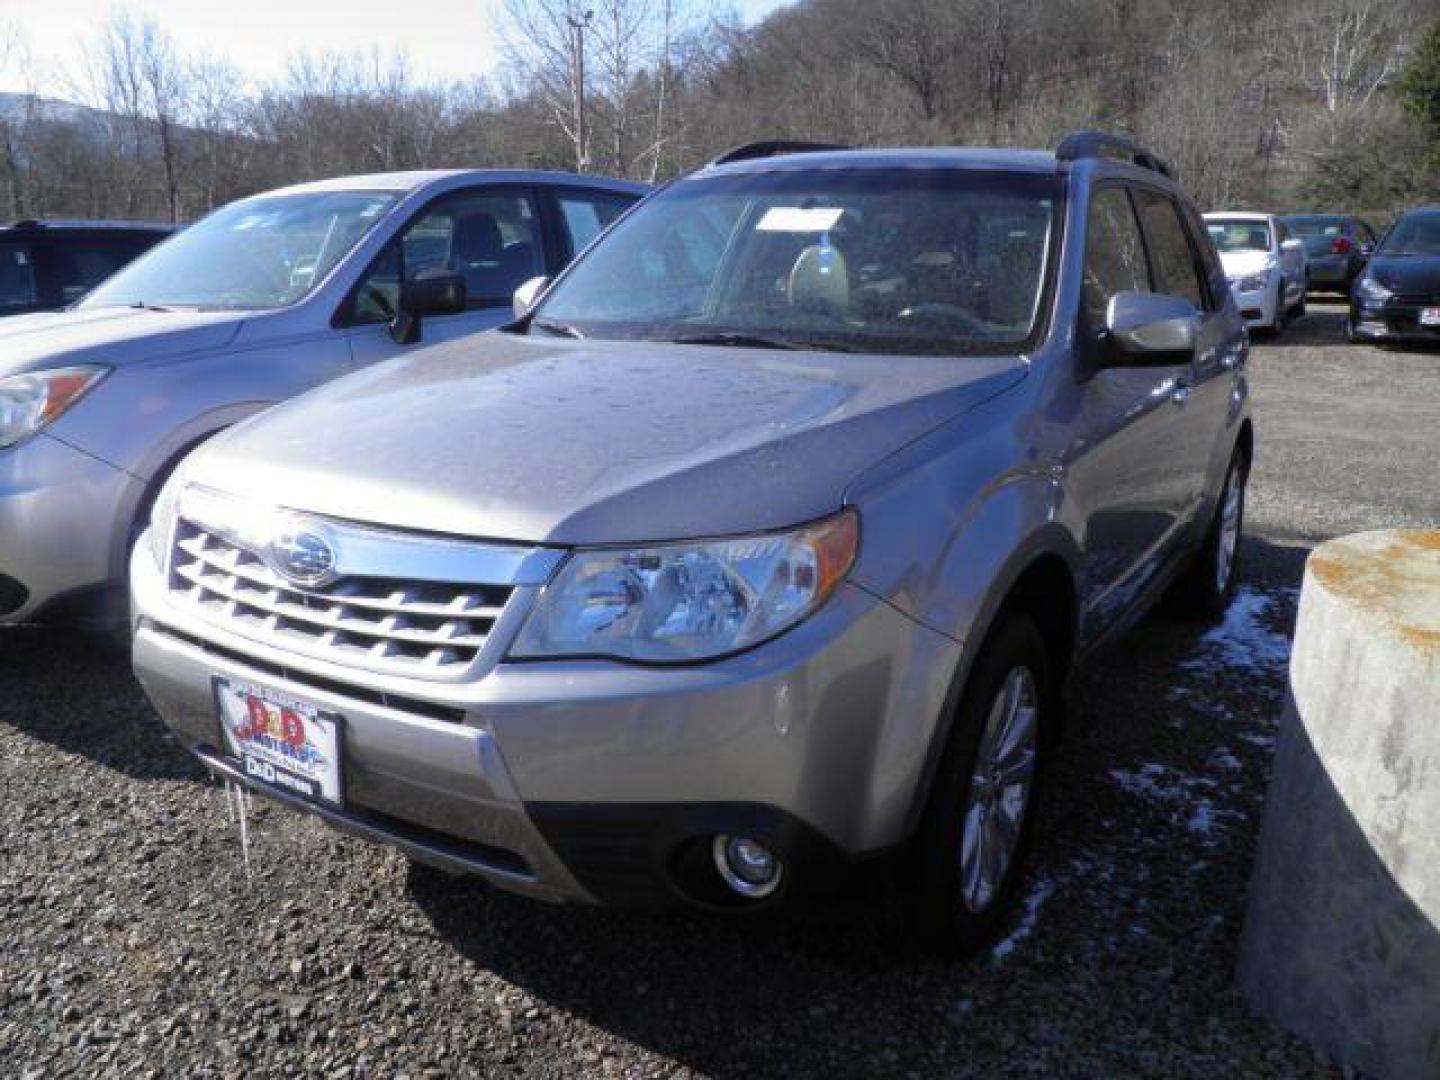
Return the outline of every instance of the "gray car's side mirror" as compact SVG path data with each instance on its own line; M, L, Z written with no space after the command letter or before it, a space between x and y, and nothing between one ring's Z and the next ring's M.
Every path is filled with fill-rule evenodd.
M1197 311L1189 301L1180 297L1137 291L1125 291L1115 294L1109 301L1106 318L1107 335L1114 348L1114 363L1118 365L1174 364L1187 361L1194 353L1197 333Z
M526 281L513 292L512 305L514 314L517 319L525 317L532 310L540 296L549 285L551 279L547 276L537 276Z
M414 278L405 280L400 286L398 310L391 324L391 335L398 344L414 344L420 340L421 317L454 314L464 311L467 303L466 281L460 275L440 268L430 268L419 272Z
M1303 241L1297 238L1291 238L1282 241L1281 246L1283 250L1291 251L1305 247Z

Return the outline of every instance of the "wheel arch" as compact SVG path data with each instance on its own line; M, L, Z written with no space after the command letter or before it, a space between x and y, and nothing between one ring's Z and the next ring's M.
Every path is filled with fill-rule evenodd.
M1069 533L1059 526L1050 526L1038 532L1016 550L995 582L965 640L935 728L909 815L907 833L913 836L936 783L939 765L953 736L960 705L976 660L1000 621L1012 612L1024 613L1037 624L1053 663L1051 690L1060 704L1078 652L1081 605L1079 582L1080 553Z

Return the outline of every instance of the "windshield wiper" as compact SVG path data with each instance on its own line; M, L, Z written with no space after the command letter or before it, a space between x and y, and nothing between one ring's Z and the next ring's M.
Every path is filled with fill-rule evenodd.
M575 327L568 324L539 319L531 321L531 327L540 329L552 335L577 339L581 339L585 336Z
M128 305L131 309L142 310L157 312L168 312L173 310L173 308L155 304L151 304L142 300L136 301Z
M712 332L677 336L672 338L658 339L669 343L689 345L707 345L774 349L783 350L796 350L808 347L804 344L792 340L756 334L735 332Z

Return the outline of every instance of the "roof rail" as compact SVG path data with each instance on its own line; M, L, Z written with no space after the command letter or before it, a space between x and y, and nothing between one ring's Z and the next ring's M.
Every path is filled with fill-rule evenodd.
M1086 130L1067 134L1060 142L1055 152L1056 160L1069 161L1107 157L1126 161L1173 179L1176 175L1171 166L1158 156L1142 147L1132 138L1122 134L1093 130Z
M758 159L789 154L852 149L846 145L800 141L777 140L767 140L744 144L724 152L707 163L707 166L716 166L735 162Z

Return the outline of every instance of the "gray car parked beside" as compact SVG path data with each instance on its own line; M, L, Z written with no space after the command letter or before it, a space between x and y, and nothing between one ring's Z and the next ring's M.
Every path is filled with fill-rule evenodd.
M713 908L762 909L872 869L894 874L910 931L945 952L973 949L994 935L1018 889L1037 791L1060 732L1062 689L1077 667L1170 589L1203 612L1220 612L1231 593L1253 437L1247 402L1245 331L1205 228L1162 162L1123 139L1081 132L1052 153L984 150L812 151L772 146L735 152L652 196L606 234L505 331L425 350L341 380L234 428L189 457L164 489L132 564L135 670L162 718L215 773L350 831L536 898L611 903L674 898Z
M410 308L429 312L425 341L446 341L508 322L512 290L533 275L554 272L648 189L635 183L532 171L486 170L402 173L331 179L263 194L225 206L139 258L65 312L8 317L0 325L0 623L112 613L123 606L126 559L157 490L180 457L209 435L278 401L366 365L414 348L419 340Z

